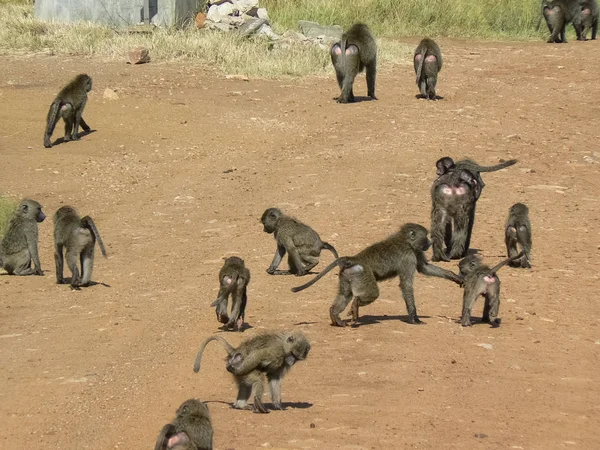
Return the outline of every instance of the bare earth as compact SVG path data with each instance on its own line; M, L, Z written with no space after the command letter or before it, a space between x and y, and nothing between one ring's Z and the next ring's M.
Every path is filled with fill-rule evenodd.
M417 101L412 64L380 69L377 88L379 100L339 106L332 99L338 92L334 77L276 81L228 79L187 63L132 66L95 59L40 57L0 57L0 112L1 190L12 198L30 197L42 202L49 217L40 227L40 254L45 277L0 277L0 447L4 449L152 449L158 432L185 399L196 396L208 402L214 424L216 449L282 448L355 449L425 448L594 449L600 445L599 219L600 106L598 42L558 45L440 40L446 63L437 86L442 102ZM483 176L487 185L479 201L472 245L492 265L504 257L503 228L509 206L521 200L529 205L534 231L533 270L502 268L501 328L478 323L466 330L456 323L461 310L462 290L450 281L416 276L416 304L425 326L409 325L396 280L382 283L380 300L362 310L360 327L333 328L327 314L338 284L334 273L303 293L292 294L289 289L310 279L266 275L276 244L257 221L266 207L279 206L312 226L343 254L349 255L397 230L405 221L429 225L431 183L435 177L434 162L443 155L470 156L483 165L518 157L517 166ZM201 373L193 374L192 365L200 341L219 330L212 307L223 255L243 256L252 273L246 319L252 329L225 335L234 345L264 329L301 329L313 342L309 359L296 365L282 384L287 410L263 415L230 409L237 392L223 362L224 352L216 343L208 347ZM97 253L93 286L79 291L55 284L51 215L65 203L94 218L110 254L106 261ZM62 84L80 71L93 75L94 85L84 117L95 131L78 141L43 149L42 138L47 108ZM106 87L117 90L118 100L102 99ZM355 92L363 96L367 91L361 75ZM333 259L324 251L319 269ZM483 302L479 300L473 316L479 319ZM456 271L456 262L440 264ZM53 138L62 136L62 121Z

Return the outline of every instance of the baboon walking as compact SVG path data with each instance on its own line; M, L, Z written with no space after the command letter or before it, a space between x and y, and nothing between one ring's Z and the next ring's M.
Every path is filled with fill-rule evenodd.
M515 267L530 268L532 240L531 225L529 218L529 209L524 203L516 203L509 209L509 213L505 228L505 241L508 257L513 257L518 254L518 245L521 246L524 256L518 260L511 261L510 266Z
M547 24L550 34L547 43L567 43L566 34L566 28L567 24L572 22L576 32L578 40L580 39L582 31L581 18L581 0L542 0L541 5L542 14Z
M438 72L442 69L443 62L440 48L434 40L425 37L414 51L414 67L416 75L416 83L420 90L421 97L432 100L436 100L436 88Z

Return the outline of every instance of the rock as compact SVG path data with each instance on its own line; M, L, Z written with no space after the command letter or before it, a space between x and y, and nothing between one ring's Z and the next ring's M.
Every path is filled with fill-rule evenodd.
M103 98L109 100L117 100L120 98L119 97L115 90L108 88L106 88L103 93Z
M224 3L232 3L232 0L210 0L208 3L211 5L217 5L217 6Z
M258 8L256 12L256 16L261 19L269 20L268 13L266 9L267 8Z
M208 21L217 23L221 21L221 15L219 12L219 6L217 5L212 5L208 10L206 16L206 20Z
M246 37L250 36L257 32L263 25L267 24L266 20L258 18L249 21L240 26L238 30L241 36Z
M488 350L492 350L493 348L494 347L490 344L485 343L481 343L476 345L478 346Z
M322 26L315 22L306 21L300 20L298 24L301 31L304 35L310 38L316 38L320 36L326 36L335 38L340 39L343 33L343 29L339 25L329 26Z
M218 11L219 16L223 17L224 16L232 15L235 10L235 6L231 3L224 3L222 4L217 6L217 13Z
M149 62L150 60L149 50L144 47L137 47L127 52L128 63L133 65L136 64L141 64Z
M268 24L264 24L258 29L257 34L265 35L271 39L276 40L280 38L280 36L276 34ZM262 20L264 19L260 19L258 20Z
M199 13L196 15L195 22L196 27L200 29L204 27L205 26L206 16L207 18L206 14L202 13Z
M241 12L242 13L247 13L253 9L258 8L258 0L234 0L234 9Z
M224 23L206 22L205 27L208 29L214 30L223 31L227 32L232 30L233 28L230 24Z

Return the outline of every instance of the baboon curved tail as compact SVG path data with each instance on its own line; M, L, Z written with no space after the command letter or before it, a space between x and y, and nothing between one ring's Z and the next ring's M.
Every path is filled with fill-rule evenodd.
M98 244L100 248L102 254L106 259L107 254L101 237L93 220L90 216L86 216L81 219L81 225L86 228L87 228L93 233Z
M203 352L207 344L212 341L217 341L221 342L229 355L231 355L235 350L223 337L216 335L217 336L212 336L206 339L201 345L196 358L193 369L195 373L198 373L200 369L200 365Z
M505 265L511 262L520 258L525 254L522 250L518 255L511 257L508 258L499 263L491 269L489 274L491 275L495 275L497 271Z
M421 58L420 59L417 69L416 74L416 84L419 85L422 71L425 59L425 56L427 51L427 47L425 46L424 46L420 53Z
M336 259L340 258L335 248L330 244L326 242L323 242L322 244L322 248L331 251Z
M212 302L210 306L214 307L218 305L223 301L228 298L228 297L231 293L236 285L239 277L240 276L236 273L232 278L231 282L229 286L225 292L214 301Z
M517 159L513 159L506 161L493 166L478 166L474 169L478 171L479 172L488 172L497 171L513 165L517 163Z
M536 31L539 31L542 20L544 18L544 14L543 14L545 6L549 6L550 2L547 0L541 0L541 4L540 13L536 27Z
M311 286L324 276L335 267L348 260L343 257L341 258L336 258L331 264L321 271L318 275L308 282L300 286L295 287L291 288L291 292L298 292L307 288Z
M50 139L53 133L59 118L59 114L61 106L61 100L57 97L50 106L49 111L47 117L47 123L44 138L44 147L51 147Z

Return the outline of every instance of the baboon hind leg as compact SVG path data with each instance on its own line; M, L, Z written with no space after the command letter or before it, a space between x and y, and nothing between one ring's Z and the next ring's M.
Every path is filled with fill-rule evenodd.
M93 244L83 249L80 256L82 272L81 277L81 286L88 286L91 281L93 269L94 253L94 244Z
M338 293L335 300L330 308L330 316L332 325L340 327L344 327L346 324L341 320L339 316L344 310L347 306L352 300L352 290L350 282L340 274L339 281L339 288Z

